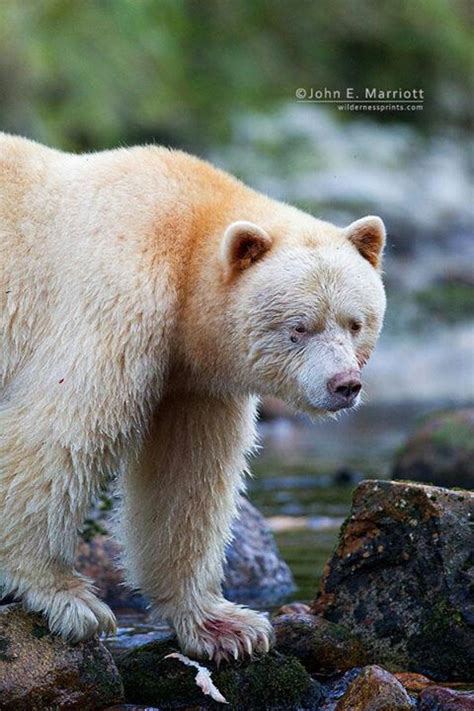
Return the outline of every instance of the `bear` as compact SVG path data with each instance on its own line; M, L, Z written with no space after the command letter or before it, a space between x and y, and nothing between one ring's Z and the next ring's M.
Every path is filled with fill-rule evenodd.
M361 371L373 351L386 309L381 265L386 232L380 217L367 216L341 228L256 192L232 176L185 152L151 145L78 155L62 152L21 137L0 134L0 241L1 247L0 564L2 591L21 600L26 610L43 612L51 631L74 643L98 633L113 633L116 622L110 609L96 597L92 583L74 570L77 535L92 499L112 476L117 478L123 494L119 522L130 583L144 591L156 616L171 622L184 653L219 661L268 651L273 636L267 616L224 600L221 591L223 560L231 526L254 447L257 398L272 394L312 418L356 406L360 401Z

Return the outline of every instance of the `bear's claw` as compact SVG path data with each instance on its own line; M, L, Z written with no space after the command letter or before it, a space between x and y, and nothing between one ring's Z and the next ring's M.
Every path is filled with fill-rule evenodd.
M218 665L223 661L237 660L246 656L251 657L255 654L268 652L270 648L273 632L270 622L264 615L238 605L224 601L209 613L205 620L194 625L192 629L180 630L179 623L175 624L178 638L185 653L199 657L206 656Z
M44 591L28 591L23 597L24 606L28 610L42 612L47 619L50 630L70 642L75 643L89 638L98 633L113 634L116 630L116 620L110 608L86 588L79 588L75 586L74 590Z

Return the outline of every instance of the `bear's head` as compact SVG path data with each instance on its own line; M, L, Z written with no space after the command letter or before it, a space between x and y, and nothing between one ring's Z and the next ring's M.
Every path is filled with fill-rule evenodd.
M193 340L197 381L204 372L207 383L217 392L235 391L280 397L297 410L313 414L332 412L356 405L360 399L362 369L370 357L381 329L385 308L385 295L381 277L381 261L386 231L380 218L372 216L363 218L342 229L295 211L291 215L297 218L284 223L275 220L233 221L220 231L218 248L206 257L204 287L194 292Z

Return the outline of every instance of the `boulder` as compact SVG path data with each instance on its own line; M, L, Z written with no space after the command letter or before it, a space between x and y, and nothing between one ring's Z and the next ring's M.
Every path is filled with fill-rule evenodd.
M280 556L272 534L263 517L245 497L240 498L240 513L233 526L233 539L227 550L223 591L228 600L247 605L270 606L279 603L295 590L295 586L292 574L288 566ZM100 516L95 512L89 520L85 535L79 545L76 566L79 571L94 580L101 598L114 609L123 609L146 610L147 601L139 594L132 592L124 586L124 577L118 563L120 558L121 548L117 542L107 536L108 522L106 517Z
M307 613L295 613L277 616L273 622L275 632L275 649L284 654L298 658L308 671L323 676L327 676L347 671L353 667L365 664L367 660L366 655L359 641L352 636L344 627Z
M382 664L393 671L410 671L424 674L436 680L470 680L474 664L474 494L466 491L454 491L420 484L380 481L367 481L360 484L354 493L351 513L342 527L336 551L326 566L318 595L312 606L312 611L335 623L342 624L360 639L374 662Z
M226 552L226 562L224 568L224 578L223 591L227 599L242 604L266 607L278 604L296 589L291 571L279 553L273 535L264 518L260 513L245 497L241 497L239 505L239 515L233 526L233 539Z
M123 686L117 669L110 653L97 638L75 645L69 644L49 633L41 616L25 613L19 605L14 604L0 607L0 710L5 711L38 711L56 708L91 711L123 702Z
M419 698L418 711L474 711L474 691L459 691L437 686L431 686L423 691Z
M374 665L363 668L349 686L346 692L337 704L335 711L410 711L412 707L412 702L404 688L394 676L380 667Z
M440 486L474 489L474 408L443 413L428 419L408 441L397 456L393 471L393 479L398 480L413 480Z
M304 708L319 708L318 703L321 697L319 684L311 678L298 660L284 657L273 650L267 655L252 660L224 664L219 668L210 662L199 662L211 673L212 683L234 711L251 711L255 709L279 709L289 711ZM191 707L208 708L218 708L222 706L204 694L196 680L197 669L176 658L167 657L179 650L177 645L169 642L152 642L130 652L119 659L118 663L124 684L127 703L144 704L161 708L187 708Z

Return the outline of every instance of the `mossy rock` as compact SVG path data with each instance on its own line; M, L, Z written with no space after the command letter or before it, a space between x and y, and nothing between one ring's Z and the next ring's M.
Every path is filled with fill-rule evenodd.
M393 476L394 480L413 480L448 487L474 488L474 409L465 409L442 413L427 419L399 452L394 465Z
M474 569L474 493L406 482L367 481L360 484L355 491L351 513L342 528L338 547L326 567L319 592L311 611L344 626L360 639L372 662L380 664L391 671L407 671L419 673L440 681L471 680L474 667L474 589L472 585Z
M47 709L80 709L86 711L105 708L123 702L123 687L117 668L110 653L96 636L82 643L70 644L49 631L41 615L26 613L19 604L4 605L0 610L0 710L5 711L27 711Z
M295 613L278 616L273 622L276 639L275 645L277 650L284 654L292 655L299 659L309 672L322 676L327 676L343 672L357 666L363 666L367 661L367 655L360 641L349 632L345 627L307 613Z
M311 696L311 704L316 703L319 697L319 685L313 681L299 661L272 651L268 655L249 661L236 662L222 665L219 669L211 662L200 662L211 671L213 682L229 703L228 708L238 711L248 711L262 709L281 709L286 711L301 708L303 701ZM123 656L118 663L124 686L127 703L155 705L162 709L184 708L197 705L202 708L222 708L222 704L218 704L200 690L195 681L196 669L185 665L177 659L165 659L168 654L178 651L178 647L169 642L152 642L138 648Z

